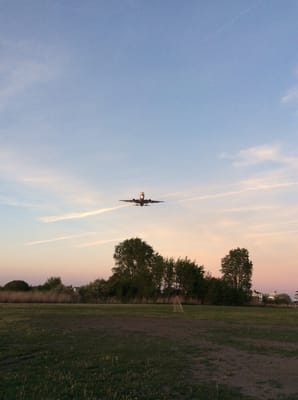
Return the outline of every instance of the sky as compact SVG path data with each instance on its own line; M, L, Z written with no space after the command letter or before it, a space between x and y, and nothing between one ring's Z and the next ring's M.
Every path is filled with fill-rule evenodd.
M52 276L59 276L65 284L80 285L112 275L114 246L126 239L140 237L163 257L188 257L216 277L220 276L221 260L232 248L247 248L253 265L253 289L267 293L274 291L293 295L298 288L298 48L298 2L294 0L211 0L207 2L200 0L0 0L0 286L13 279L22 279L33 285L40 284ZM148 198L166 201L149 207L136 207L118 200L138 197L142 190Z

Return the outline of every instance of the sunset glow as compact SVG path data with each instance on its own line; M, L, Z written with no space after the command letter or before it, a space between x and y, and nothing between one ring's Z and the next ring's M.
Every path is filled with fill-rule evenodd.
M234 247L247 248L253 263L253 289L264 292L286 292L292 296L298 288L297 260L298 256L298 113L297 34L298 3L290 0L287 5L274 1L269 6L263 1L187 1L156 2L144 1L40 1L12 1L1 3L0 24L0 169L1 262L0 286L13 279L22 279L31 284L39 284L51 276L59 276L67 284L80 285L101 277L106 278L112 274L114 246L127 238L141 237L164 257L189 257L215 276L220 276L221 259ZM120 203L120 199L137 198L142 191L150 198L166 201L146 208Z

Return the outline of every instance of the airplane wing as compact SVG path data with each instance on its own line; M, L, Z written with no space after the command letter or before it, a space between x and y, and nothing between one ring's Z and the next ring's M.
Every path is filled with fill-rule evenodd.
M118 201L133 203L136 205L143 206L147 206L154 203L161 203L165 201L160 201L148 199L140 198L141 199L136 199L132 198L134 199L123 199Z
M136 203L140 203L141 202L137 199L132 199L128 200L118 200L124 202Z
M158 201L149 199L145 199L144 202L144 204L155 203L161 203L165 201Z

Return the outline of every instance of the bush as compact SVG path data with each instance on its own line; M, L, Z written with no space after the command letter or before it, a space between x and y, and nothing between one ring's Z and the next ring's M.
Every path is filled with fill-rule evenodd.
M30 287L27 282L26 282L22 280L14 280L9 282L4 285L3 290L8 291L19 291L23 292L31 290L30 289Z

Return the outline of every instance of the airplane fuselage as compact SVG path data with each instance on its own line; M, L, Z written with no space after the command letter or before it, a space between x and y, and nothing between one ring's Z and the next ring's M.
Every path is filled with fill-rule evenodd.
M144 204L145 195L144 192L141 192L139 198L139 202L140 206L143 206Z

